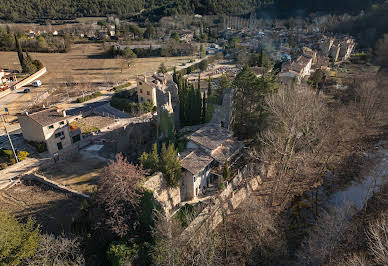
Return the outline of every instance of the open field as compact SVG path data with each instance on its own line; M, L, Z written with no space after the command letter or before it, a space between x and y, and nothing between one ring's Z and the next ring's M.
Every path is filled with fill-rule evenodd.
M74 44L69 53L30 53L34 59L39 59L46 66L48 73L41 78L42 82L52 86L54 86L66 80L71 76L74 81L78 83L89 82L96 82L101 83L112 82L116 84L123 83L129 80L135 79L137 75L156 71L162 62L168 67L181 64L185 62L187 63L191 57L168 57L146 58L138 58L131 60L131 65L128 69L128 61L121 59L106 59L97 57L103 52L103 44ZM17 54L16 52L0 52L0 67L20 70Z
M82 200L80 197L76 197L68 193L64 193L50 188L49 187L33 181L23 181L23 183L15 186L7 190L0 191L0 209L4 210L19 218L24 219L30 216L34 217L37 223L41 225L41 231L48 233L60 234L63 232L69 232L73 217L76 217Z
M67 186L71 188L80 192L87 193L93 191L96 185L96 180L102 172L106 162L103 161L97 158L91 158L84 155L79 155L71 160L60 161L46 169L41 169L40 172L46 177L56 182Z
M44 85L38 88L31 87L31 93L18 93L8 97L7 102L1 102L1 106L7 106L11 114L23 111L28 104L49 89L54 88L58 89L56 93L64 93L63 83L67 81L75 83L87 84L88 88L82 88L82 90L92 91L105 84L121 84L130 81L135 84L135 76L156 71L162 62L168 67L177 66L188 62L191 57L169 57L147 58L138 58L131 60L131 66L128 68L128 61L121 59L107 59L99 58L99 54L103 52L103 44L75 44L69 53L30 53L34 59L39 59L46 66L48 73L40 78ZM0 68L16 69L21 70L16 52L0 52Z

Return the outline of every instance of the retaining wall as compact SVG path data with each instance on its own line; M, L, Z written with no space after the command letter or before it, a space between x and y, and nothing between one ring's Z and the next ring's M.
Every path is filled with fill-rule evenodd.
M204 209L182 233L182 238L189 242L197 233L205 233L209 230L214 230L222 221L224 215L228 215L234 210L245 200L246 200L253 191L258 190L262 182L260 175L252 175L254 172L251 166L245 166L236 177L236 182L230 182L214 201L206 207ZM236 184L238 180L242 180L240 184Z
M12 85L11 89L14 90L18 89L28 84L33 82L35 80L40 77L47 72L47 71L46 67L43 67L43 68L39 70L33 74L25 78L17 83L13 85Z
M180 204L181 200L180 189L179 187L173 188L169 187L163 177L162 173L156 173L156 174L148 178L146 182L142 186L147 189L152 191L156 201L158 202L166 215L169 215L170 211Z
M85 198L89 198L89 196L67 187L63 185L57 183L49 179L42 175L35 173L34 174L23 176L22 179L27 180L34 180L49 186L55 189L57 189L61 191L71 193L78 196Z

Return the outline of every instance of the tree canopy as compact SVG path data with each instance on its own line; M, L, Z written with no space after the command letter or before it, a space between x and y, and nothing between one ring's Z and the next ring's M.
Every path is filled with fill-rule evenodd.
M18 265L22 260L33 256L36 252L38 248L39 244L40 236L39 227L35 226L35 223L33 219L29 218L26 223L19 223L15 218L8 214L0 210L0 265Z
M120 17L127 17L134 15L143 10L142 14L148 18L159 18L163 16L168 16L180 14L199 14L203 15L226 14L246 14L256 10L257 11L264 10L265 12L282 13L289 15L298 15L301 11L310 12L319 11L356 13L363 9L369 8L372 4L382 2L378 0L297 0L293 1L285 0L190 0L155 0L151 1L139 0L91 0L87 1L67 0L0 0L0 4L3 8L0 11L0 18L5 20L16 21L27 21L47 19L68 19L77 17L92 16L104 16L112 14L116 14Z

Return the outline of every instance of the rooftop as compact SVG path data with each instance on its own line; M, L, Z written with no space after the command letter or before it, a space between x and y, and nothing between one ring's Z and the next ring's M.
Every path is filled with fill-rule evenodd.
M201 149L194 149L196 150L191 150L186 153L187 154L181 161L181 166L188 171L194 175L195 175L201 171L213 161L214 159Z
M215 150L216 149L229 139L232 138L233 133L227 129L213 125L208 125L201 128L188 137L192 141L211 151Z
M52 108L29 114L22 114L29 117L36 122L42 126L47 126L55 123L58 122L66 120L66 118L63 114L62 112L58 112L56 108Z
M218 162L223 164L232 157L243 148L243 143L239 141L231 140L233 139L228 139L227 141L222 144L222 145L212 152L211 156Z

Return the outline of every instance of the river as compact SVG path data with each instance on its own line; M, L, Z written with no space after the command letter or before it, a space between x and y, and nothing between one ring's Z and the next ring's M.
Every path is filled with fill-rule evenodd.
M383 185L388 184L388 145L387 141L385 144L379 143L376 149L366 154L366 160L372 162L372 166L363 174L352 181L341 187L330 187L323 185L316 188L303 194L303 196L296 197L287 209L285 213L287 224L286 235L290 254L294 255L301 243L308 235L308 231L319 223L327 213L337 219L341 219L341 228L336 228L336 234L342 234L353 215L360 211L374 194L380 190ZM333 178L328 174L325 179ZM332 224L340 224L338 222Z

